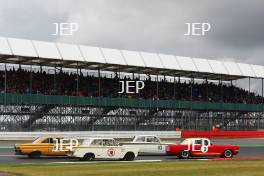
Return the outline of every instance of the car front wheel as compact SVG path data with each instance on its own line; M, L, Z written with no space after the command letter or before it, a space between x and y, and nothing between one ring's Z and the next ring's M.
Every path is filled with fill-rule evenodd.
M28 155L29 158L40 158L41 154L41 152L37 151L33 151L35 152L32 152L29 154Z
M231 150L225 150L224 153L224 157L227 158L232 158L233 156L233 154Z
M84 157L80 159L83 161L90 161L94 160L95 156L93 153L87 153L83 156Z

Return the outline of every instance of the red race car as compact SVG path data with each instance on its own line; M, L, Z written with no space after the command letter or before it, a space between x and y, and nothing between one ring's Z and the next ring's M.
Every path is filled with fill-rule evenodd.
M239 146L233 145L224 145L212 144L208 138L186 138L182 143L178 144L169 144L166 149L167 154L169 155L173 155L183 159L186 159L190 157L218 157L231 158L234 156L232 155L237 155L239 151Z

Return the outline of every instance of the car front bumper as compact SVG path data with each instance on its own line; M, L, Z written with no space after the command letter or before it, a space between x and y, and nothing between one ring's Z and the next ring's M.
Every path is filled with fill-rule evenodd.
M14 147L15 156L16 155L25 155L19 147Z

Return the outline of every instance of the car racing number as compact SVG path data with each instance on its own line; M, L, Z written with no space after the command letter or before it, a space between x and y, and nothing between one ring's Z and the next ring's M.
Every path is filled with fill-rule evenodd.
M158 148L158 150L162 150L162 145L159 145Z
M56 145L52 146L52 151L57 152L58 152L62 149L60 148L62 147Z

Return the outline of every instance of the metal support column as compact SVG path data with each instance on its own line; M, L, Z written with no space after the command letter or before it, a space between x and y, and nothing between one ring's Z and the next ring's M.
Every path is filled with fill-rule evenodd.
M32 65L30 65L30 89L29 87L30 91L29 89L30 93L29 91L30 95L32 94L32 90L33 86L32 87L33 78L32 69Z
M208 79L206 77L206 101L209 101L208 86Z
M190 101L194 100L193 99L193 88L194 78L191 78L190 89L191 87L190 92Z
M4 83L5 82L4 84L5 86L4 85L5 93L7 93L7 68L5 63L5 79Z
M159 98L159 90L157 89L159 89L158 76L157 74L156 79L157 82L156 87L156 94L158 100Z
M77 75L76 82L77 85L76 86L76 96L80 95L79 94L79 68L78 67L79 65L77 61L77 73L76 77Z
M55 94L57 85L56 84L56 65L54 68L54 91L51 93Z
M248 78L249 84L249 88L248 95L248 99L249 103L253 103L251 101L252 99L250 95L251 89L251 81L250 77Z
M264 81L262 77L261 82L261 88L262 102L261 100L262 107L262 111L258 117L258 123L257 128L260 129L261 128L260 125L260 116L262 118L264 114L264 110L263 105L264 101L263 97L264 91L264 86L263 82L264 84L263 80Z
M100 65L98 68L98 95L100 98L101 94L101 78Z
M174 78L174 93L173 96L175 100L176 98L176 84L175 75Z

